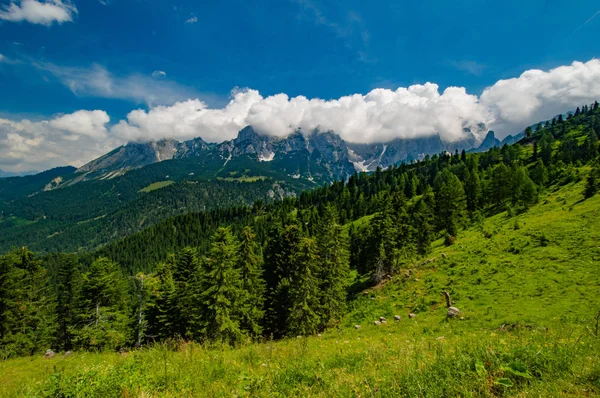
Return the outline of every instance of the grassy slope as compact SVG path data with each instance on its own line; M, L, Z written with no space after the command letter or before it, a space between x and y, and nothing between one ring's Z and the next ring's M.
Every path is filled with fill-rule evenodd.
M175 352L161 346L124 355L79 353L64 359L20 358L0 363L0 396L35 396L41 393L65 393L69 396L359 396L595 396L600 395L600 341L594 335L595 317L600 309L598 264L600 259L600 194L586 201L580 201L583 184L579 182L549 193L527 213L511 218L505 213L487 219L482 227L463 231L454 247L444 247L441 241L435 242L430 264L406 266L413 271L408 278L403 271L387 284L371 289L352 303L351 311L340 327L329 330L321 336L250 345L236 350L185 345ZM441 292L444 288L449 290L464 319L447 321ZM379 326L372 324L380 316L388 317L388 324ZM400 322L392 321L395 314L403 316ZM408 320L409 311L418 315ZM353 324L361 324L363 328L355 330Z
M139 190L139 192L149 192L166 187L176 182L175 181L167 180L166 180L164 181L155 182Z

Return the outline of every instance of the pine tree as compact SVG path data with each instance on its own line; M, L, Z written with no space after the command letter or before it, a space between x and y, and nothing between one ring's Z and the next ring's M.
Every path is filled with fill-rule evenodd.
M493 204L497 206L501 205L508 197L510 193L510 171L504 163L500 163L493 168L491 172L490 194Z
M548 181L548 172L542 160L540 158L535 164L530 174L531 178L535 184L541 187L545 187Z
M242 231L239 249L239 267L241 275L242 285L242 293L243 297L240 305L242 312L241 329L254 338L261 335L262 331L262 323L264 315L265 287L265 282L262 277L262 256L254 232L250 226L246 226Z
M78 300L78 326L74 335L75 346L93 350L117 349L128 344L130 337L127 296L127 283L118 265L105 258L99 258L92 263L88 272L84 273L82 279L82 284Z
M320 270L318 274L319 282L319 299L320 303L319 314L322 328L340 320L346 309L347 290L349 277L349 257L346 239L343 234L343 227L339 224L337 214L334 208L330 206L326 206L320 222L317 240Z
M200 302L200 297L203 287L201 284L201 273L200 264L196 250L187 246L179 252L175 257L175 262L173 270L173 278L175 285L175 296L174 300L175 304L174 313L174 329L176 336L191 340L200 338L200 330L201 320L204 316L203 307Z
M583 158L586 160L591 160L595 158L598 154L598 138L595 133L593 129L589 129L585 142L583 146Z
M203 285L204 289L201 295L201 302L205 309L203 320L203 334L210 340L224 342L230 344L235 344L241 341L243 335L240 328L241 312L238 306L242 298L240 271L238 267L238 246L229 228L220 227L213 236L211 247L206 260L206 271Z
M39 351L49 348L54 341L56 330L55 308L49 285L49 280L45 269L41 268L41 263L30 250L24 247L12 252L0 259L0 276L2 285L0 294L2 302L0 306L3 307L0 346L6 355L31 355Z
M319 260L315 241L309 238L303 238L300 242L297 251L292 259L294 271L291 276L289 293L291 305L287 322L287 336L303 335L304 336L314 334L318 329L320 323L319 312L320 307L319 296L319 282L317 278Z
M79 272L79 267L75 255L66 255L61 258L58 269L56 283L57 287L57 302L56 311L58 324L57 327L57 346L65 350L71 350L73 346L72 338L76 320L77 302L77 298L81 284L81 276Z
M536 202L538 197L537 192L537 188L534 183L528 175L527 170L521 166L516 166L511 172L511 194L512 204L514 205L518 204L526 208L530 205Z
M155 273L149 284L150 296L147 312L148 328L145 334L151 339L157 341L163 341L176 336L177 334L176 326L177 318L176 294L175 283L173 276L173 271L174 257L165 262L159 264Z
M465 177L464 184L464 188L466 196L467 204L467 210L472 213L479 209L482 197L483 190L482 186L477 169L473 168L471 171L467 171Z
M265 259L265 278L267 285L266 316L265 315L266 331L276 338L283 337L286 333L288 316L291 306L289 294L290 286L290 281L294 266L293 259L296 255L302 235L301 231L297 223L293 221L284 228L280 224L275 224L270 230Z
M374 283L379 283L387 273L393 273L395 264L394 257L397 245L396 236L397 238L397 231L395 225L394 211L392 205L389 195L384 197L380 205L379 210L370 222L369 252L368 257L370 259L369 268Z
M446 230L448 234L455 236L458 232L459 227L462 223L464 219L464 215L466 208L466 197L464 189L458 177L447 169L442 170L444 171L439 172L434 181L437 222L440 230Z
M586 182L586 186L584 192L584 196L586 199L590 198L596 194L600 189L600 160L596 160L596 161L589 173Z

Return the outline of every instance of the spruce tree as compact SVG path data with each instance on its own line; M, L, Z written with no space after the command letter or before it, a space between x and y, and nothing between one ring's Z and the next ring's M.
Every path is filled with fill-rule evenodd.
M476 167L466 172L464 183L464 188L466 196L467 204L467 210L472 213L478 210L480 207L482 196L482 186L477 168Z
M397 245L397 232L395 222L395 213L392 205L390 196L388 195L381 200L378 213L376 213L370 223L369 252L368 257L370 260L368 269L371 273L373 283L379 283L385 275L394 271L395 260L394 257Z
M294 220L293 220L283 228L280 224L275 224L270 231L266 252L265 261L265 279L267 283L267 295L265 320L267 332L276 338L283 337L286 333L288 316L291 306L289 294L291 274L293 273L294 264L293 259L296 255L300 241L302 237L302 231Z
M492 201L493 205L499 206L507 199L510 193L511 181L510 171L504 163L500 163L493 168L491 172L490 194Z
M99 258L91 264L88 272L84 273L82 279L82 284L78 299L78 326L74 333L74 342L77 347L93 350L104 350L117 349L130 343L130 331L128 314L127 283L118 265L106 258Z
M530 176L534 183L541 187L545 187L548 181L548 171L543 162L540 158L535 164L531 172Z
M206 261L206 270L203 283L204 290L201 294L201 302L205 309L203 320L203 335L210 340L224 342L230 344L235 344L241 341L243 335L240 328L241 312L238 306L243 298L241 290L241 277L238 265L238 247L230 229L221 227L217 230L212 239L212 243Z
M319 311L320 307L319 296L319 282L317 277L318 271L318 255L317 244L313 239L307 238L302 238L299 244L298 249L292 259L293 266L293 270L290 280L289 296L291 305L287 321L287 336L303 335L304 336L316 333L319 327L320 322Z
M449 169L445 169L439 172L434 181L437 222L440 230L446 230L448 234L455 236L458 232L459 226L463 223L466 207L466 195L462 184L458 178Z
M77 299L81 285L81 276L79 272L79 265L75 256L68 254L61 257L57 272L56 288L57 296L56 311L58 324L57 327L57 346L65 350L71 350L73 346L72 336L76 321Z
M148 328L146 332L147 337L156 341L164 341L177 335L176 325L177 319L176 293L175 282L173 276L173 268L174 260L172 257L169 261L159 264L155 273L150 283L150 297L147 312Z
M241 328L249 335L253 337L261 336L262 330L262 324L264 315L265 285L262 268L263 262L261 252L253 230L250 226L246 226L242 231L239 249L239 267L241 275L242 285L242 298L240 306L242 311Z
M584 196L586 199L590 198L596 194L600 188L600 160L596 160L591 170L590 171L586 180L586 186L584 192Z
M0 294L2 302L0 306L3 307L0 344L5 356L20 355L31 355L37 352L50 348L55 341L56 326L55 309L54 301L50 291L49 280L45 269L41 267L41 263L30 250L24 247L8 254L0 260L0 276L2 285Z
M319 280L319 297L320 305L319 314L322 328L338 322L346 311L347 290L349 278L349 256L346 239L343 233L343 227L339 224L337 213L334 208L328 205L325 209L320 221L317 239L318 253L320 259L318 276Z
M175 257L175 262L173 270L173 278L175 285L175 296L174 300L175 304L174 313L174 329L176 336L190 340L200 338L201 320L204 316L203 307L200 303L200 295L203 288L201 285L201 273L200 264L196 250L187 246L179 252Z

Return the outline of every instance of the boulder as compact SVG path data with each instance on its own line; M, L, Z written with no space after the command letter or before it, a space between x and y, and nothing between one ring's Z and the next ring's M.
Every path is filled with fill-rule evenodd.
M72 352L71 351L67 351L63 354L63 358L68 357L72 355Z
M448 318L453 318L459 315L460 315L460 310L457 308L452 306L448 308L447 315Z
M416 314L412 313L411 313L407 316L410 318L415 318L416 316Z
M44 357L45 358L53 358L55 356L55 352L54 352L50 349L49 349L45 352Z
M387 321L385 320L380 321L381 324L387 324Z
M380 326L381 324L381 322L379 321L374 321L374 325L376 326Z
M356 325L353 327L357 330L361 328L361 325Z
M394 316L395 321L399 321L401 320L401 316L397 315Z
M385 317L381 316L379 318L380 321L384 321L387 319Z

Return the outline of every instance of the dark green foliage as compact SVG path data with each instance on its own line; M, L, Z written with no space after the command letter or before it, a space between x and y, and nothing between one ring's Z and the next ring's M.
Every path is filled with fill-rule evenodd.
M76 256L72 255L63 255L58 263L57 278L55 283L56 289L56 312L58 325L57 336L57 346L65 350L69 350L73 348L73 332L76 325L76 316L77 312L76 303L77 298L81 284L81 276L79 272L79 265Z
M535 182L538 186L543 187L548 183L548 172L542 160L538 160L535 164L530 174L531 179Z
M238 248L229 228L219 228L212 239L212 245L205 262L206 266L202 284L201 303L204 308L202 320L202 335L211 340L234 344L241 341L243 335L240 326L241 312L239 306L244 304L244 297L241 290L242 286L241 274L238 265Z
M34 254L25 248L14 251L0 258L0 327L0 340L1 356L6 357L16 355L30 355L34 353L51 347L56 327L56 320L54 312L54 299L51 292L48 277L45 269L41 267L41 261L36 258Z
M438 219L438 226L440 230L445 230L451 235L456 235L464 220L466 207L466 196L461 182L449 169L445 169L435 177L434 185L436 202L436 212ZM498 167L505 167L502 163Z
M492 171L492 175L490 185L490 193L491 203L499 207L510 195L511 181L510 171L504 163L499 163Z
M349 270L349 257L347 241L343 234L343 228L339 223L336 211L331 207L327 205L321 218L317 238L317 242L319 257L318 275L319 285L319 299L320 303L319 314L322 327L330 326L340 321L346 310L346 305Z
M297 251L294 254L291 265L293 270L290 276L289 298L290 304L289 316L287 320L286 331L288 336L305 335L313 334L318 330L321 320L319 316L320 301L319 300L319 285L318 272L319 272L317 243L312 239L304 238L300 240Z
M262 322L264 314L265 284L263 277L263 261L259 246L256 240L256 236L249 225L242 230L239 248L239 268L242 282L241 291L242 296L239 308L241 311L241 328L249 335L256 338L262 334Z
M74 346L92 350L112 350L129 345L131 339L129 323L127 283L118 264L104 258L99 258L91 264L89 270L83 274L81 288L78 299L77 327L73 332Z
M585 198L589 198L595 195L600 189L600 161L597 159L590 171L586 180L586 186L584 194Z

